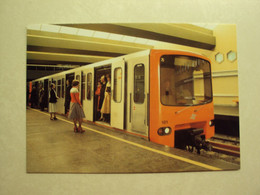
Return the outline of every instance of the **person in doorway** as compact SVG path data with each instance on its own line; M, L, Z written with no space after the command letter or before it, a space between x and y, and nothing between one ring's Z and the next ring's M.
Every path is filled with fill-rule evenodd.
M49 100L49 106L50 120L57 120L56 115L56 108L57 98L58 100L57 94L55 89L55 85L53 82L50 86L51 90L50 89Z
M31 104L31 108L34 108L36 106L37 108L37 91L35 86L34 85L31 92L31 96L30 100Z
M104 120L106 122L110 123L110 111L111 95L111 79L109 74L107 75L106 76L107 80L105 92L105 95L103 103L101 110L101 116Z
M95 93L97 105L97 110L96 108L97 112L97 116L98 114L97 118L101 117L100 116L100 110L99 106L100 98L101 86L102 86L100 81L98 81L97 87Z
M69 119L73 120L74 124L74 131L75 133L78 132L82 133L86 131L82 129L81 125L83 121L83 118L85 118L85 115L83 110L82 107L79 97L79 89L78 91L79 85L79 81L77 80L73 80L72 85L72 87L70 91L71 98L70 109L68 117ZM77 126L77 120L79 124L78 128Z
M42 85L40 86L39 95L39 104L41 111L44 111L44 105L45 101L44 96L44 89Z
M101 82L100 97L100 99L98 105L99 105L98 109L101 110L103 103L105 95L106 85L106 77L103 75L100 80ZM101 112L101 116L99 120L101 121L104 120L102 113Z
M70 107L70 103L71 99L70 92L71 88L72 88L69 80L67 80L66 83L67 87L66 87L65 102L64 104L65 108L65 115L68 116L69 111Z

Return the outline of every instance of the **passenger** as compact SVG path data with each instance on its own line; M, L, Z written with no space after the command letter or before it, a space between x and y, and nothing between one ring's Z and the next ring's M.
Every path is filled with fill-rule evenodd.
M96 89L95 93L97 105L97 110L96 108L98 116L96 117L99 118L100 116L100 110L99 106L100 98L101 86L102 86L100 81L98 81L97 89Z
M71 97L70 96L70 92L71 88L72 88L70 83L68 79L66 82L67 87L66 87L65 102L64 104L65 108L65 115L68 116L70 105Z
M86 131L84 130L83 130L81 126L83 119L85 116L79 97L79 89L78 91L79 85L79 81L77 80L73 80L72 85L72 87L70 91L71 99L70 109L68 118L73 120L74 124L74 131L75 133L78 132L82 133ZM77 120L79 123L79 127L77 127Z
M103 75L100 80L101 80L101 84L100 95L100 99L98 105L99 105L98 109L101 110L103 103L105 95L106 83L106 77ZM103 116L101 114L100 120L99 118L100 121L103 120Z
M39 94L39 104L41 111L44 111L45 99L45 95L43 86L41 84Z
M101 110L101 117L102 117L104 121L109 123L110 121L110 110L111 94L111 80L110 75L106 75L107 81L108 81L106 85L105 96Z
M50 120L57 120L56 115L56 103L58 98L56 92L55 88L55 84L53 82L50 87L51 87L50 93L49 96L50 97L49 102L49 106ZM54 118L53 116L54 114Z
M31 96L30 100L31 104L31 108L34 108L36 106L37 108L37 91L35 86L34 85L31 92Z

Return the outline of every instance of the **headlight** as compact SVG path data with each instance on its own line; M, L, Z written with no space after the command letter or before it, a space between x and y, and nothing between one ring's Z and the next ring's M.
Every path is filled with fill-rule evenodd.
M167 135L169 135L171 132L171 128L169 127L160 127L162 128L158 129L158 133L157 131L158 135L162 136Z
M214 120L210 120L212 121L209 121L209 126L214 126L215 124Z

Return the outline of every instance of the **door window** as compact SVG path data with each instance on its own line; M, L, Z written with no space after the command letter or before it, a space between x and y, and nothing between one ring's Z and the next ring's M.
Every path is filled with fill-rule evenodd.
M87 76L87 99L90 100L91 100L91 96L92 86L92 73L88 73Z
M114 101L118 103L121 102L122 96L122 68L116 68L114 71L114 88L113 97Z
M136 103L140 103L140 104L144 103L144 98L145 98L144 94L145 90L144 75L144 64L137 64L134 68L134 102Z
M85 88L86 76L84 73L82 76L82 100L85 100Z

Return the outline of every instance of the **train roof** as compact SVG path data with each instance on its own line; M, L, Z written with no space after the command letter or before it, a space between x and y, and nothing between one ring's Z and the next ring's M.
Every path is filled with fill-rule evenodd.
M82 67L75 68L50 75L33 80L31 81L34 82L39 81L50 78L51 77L61 76L62 75L72 73L76 71L80 71L86 68L86 66L89 67L95 67L108 65L112 63L121 59L122 60L127 60L131 58L144 56L150 54L151 50L164 51L172 51L188 53L192 55L197 55L207 57L199 53L193 52L186 50L180 50L160 49L149 49L141 51L134 53L128 54L121 56L109 59L102 61L96 62L94 63L81 66Z

